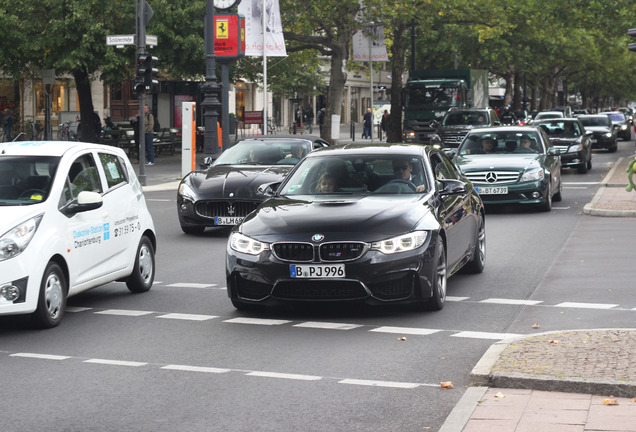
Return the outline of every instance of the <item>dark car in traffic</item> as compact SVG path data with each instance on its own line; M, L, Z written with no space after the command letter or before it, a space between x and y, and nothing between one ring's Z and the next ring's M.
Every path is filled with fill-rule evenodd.
M610 152L616 152L618 147L617 142L617 136L616 129L607 115L598 115L580 115L577 117L584 127L586 131L591 131L592 133L591 141L593 150L595 148L607 149Z
M279 302L360 302L385 305L399 303L412 303L418 309L441 310L446 301L447 278L463 268L471 272L482 272L485 264L485 215L481 199L469 182L437 146L397 144L335 146L313 152L300 162L281 184L272 184L263 192L270 197L232 230L227 246L226 262L227 290L233 305L239 309L248 309Z
M598 113L602 115L607 115L610 119L613 125L616 130L617 137L627 141L631 139L631 126L629 121L626 116L622 112L618 111L607 111L607 112Z
M282 180L293 167L307 154L315 149L329 146L328 142L319 137L309 135L295 136L280 136L276 135L241 140L221 154L208 168L194 171L186 175L179 184L177 199L177 212L182 231L187 234L202 233L206 227L214 227L233 226L240 222L265 199L257 193L260 185Z
M490 108L472 108L470 109L451 109L445 115L437 131L438 134L441 138L443 145L447 148L457 148L463 139L470 130L477 127L493 126L500 125L500 120L496 112Z
M587 173L592 167L592 131L586 131L579 119L575 118L565 118L561 119L538 120L532 125L541 127L546 132L551 143L558 151L561 159L562 167L572 167L577 169L579 173Z
M562 197L561 161L558 150L553 146L544 130L533 126L510 126L512 127L484 128L471 131L466 137L457 151L453 160L467 178L470 179L486 205L504 204L513 205L535 206L544 211L551 211L553 201L560 201Z

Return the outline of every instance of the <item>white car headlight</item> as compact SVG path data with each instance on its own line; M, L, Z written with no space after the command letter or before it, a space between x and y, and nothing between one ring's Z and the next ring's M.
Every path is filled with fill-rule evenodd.
M0 237L0 262L14 257L18 255L26 249L33 237L37 229L42 218L42 214L21 223L10 230Z
M527 181L532 181L539 180L543 178L545 173L544 172L543 168L531 168L524 172L521 179L522 182Z
M414 231L414 232L389 239L372 243L371 248L373 250L377 250L385 254L389 254L413 250L423 245L427 237L428 233L427 231Z
M185 183L181 183L179 187L178 193L184 198L188 199L192 201L195 201L196 197L195 193L189 185Z
M612 133L610 132L608 132L603 135L603 136L607 138L611 138L612 137Z
M580 144L575 144L577 145L572 145L568 148L567 153L571 153L578 152L583 150L583 146Z
M236 232L232 233L229 240L231 249L235 250L235 251L252 255L257 255L266 250L270 249L269 243L260 242L244 235Z

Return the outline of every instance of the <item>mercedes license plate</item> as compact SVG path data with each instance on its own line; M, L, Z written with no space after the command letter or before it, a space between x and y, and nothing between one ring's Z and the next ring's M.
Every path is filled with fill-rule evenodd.
M477 192L481 195L500 194L507 194L508 190L507 186L502 186L504 187L478 187L476 188Z
M214 219L214 223L215 225L224 226L222 225L229 226L233 226L238 224L242 222L243 218L244 217L215 217Z
M340 278L345 277L345 264L335 264L331 265L321 264L312 265L308 264L306 265L290 265L290 276L293 278Z

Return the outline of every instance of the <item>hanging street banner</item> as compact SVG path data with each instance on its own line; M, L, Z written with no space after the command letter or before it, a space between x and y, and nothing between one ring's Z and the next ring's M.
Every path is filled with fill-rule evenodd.
M216 57L222 57L226 59L236 59L243 56L245 52L245 21L243 16L235 14L222 15L214 14L214 48Z
M263 57L263 9L265 10L266 36L266 56L283 57L287 56L280 15L279 0L244 0L239 5L238 12L245 17L245 55L256 57Z
M369 48L369 44L371 44L371 51L372 61L379 62L388 62L388 57L384 35L384 31L383 26L375 26L370 28L370 30L361 30L354 34L352 39L353 43L353 61L362 62L369 61L369 56L370 52Z

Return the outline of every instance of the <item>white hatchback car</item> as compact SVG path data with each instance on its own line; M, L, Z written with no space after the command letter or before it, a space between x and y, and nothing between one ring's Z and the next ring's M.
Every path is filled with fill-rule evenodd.
M141 186L124 151L118 148L102 145L73 142L24 141L0 143L0 315L29 314L44 328L53 327L59 324L65 313L67 297L97 286L116 281L125 281L129 290L135 293L148 291L153 284L155 272L156 235L152 218L147 208Z

